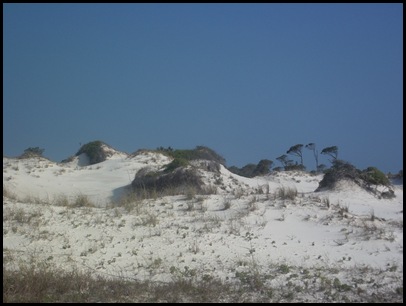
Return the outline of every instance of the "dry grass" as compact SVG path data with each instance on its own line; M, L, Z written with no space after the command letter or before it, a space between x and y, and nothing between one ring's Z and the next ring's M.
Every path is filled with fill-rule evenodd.
M77 195L74 201L71 205L71 206L76 207L95 207L94 203L90 200L88 196L82 194L78 194L80 195Z
M296 188L285 187L281 187L277 189L277 198L284 200L293 200L297 197L298 193Z
M3 197L4 197L8 198L12 200L17 200L17 197L15 193L11 191L3 184Z
M184 303L219 302L233 303L252 302L264 303L277 302L316 302L321 295L324 302L403 302L403 278L397 274L398 266L392 265L386 270L368 268L355 266L351 268L351 276L347 278L339 278L339 267L324 268L320 267L309 269L284 263L270 263L267 269L261 268L255 257L255 250L252 246L246 250L249 258L239 258L230 272L235 275L228 280L223 280L208 272L204 267L200 268L179 267L171 266L170 271L173 279L165 283L155 282L149 279L142 281L124 277L119 275L99 274L94 269L81 270L74 266L69 270L62 270L47 260L40 260L33 253L25 263L7 249L3 249L3 303L31 302L35 303L74 302L81 303L114 302L150 303L155 302ZM151 275L157 275L162 267L163 262L162 258L154 258L148 267ZM196 239L189 247L189 251L196 254L201 251ZM382 278L391 278L393 283L375 287ZM368 273L368 280L358 276ZM246 234L248 241L254 237Z
M36 264L20 266L19 271L14 271L8 270L3 267L3 303L21 303L28 302L32 303L63 302L111 302L116 301L127 302L131 300L137 301L137 294L141 297L148 284L137 284L122 280L109 280L101 277L93 278L90 272L86 273L80 272L76 269L69 272L65 271L61 271L44 263Z
M90 271L81 273L77 268L70 271L61 270L45 262L40 263L33 261L29 264L19 264L18 270L11 270L3 267L3 303L22 303L26 302L35 303L75 302L80 303L117 302L213 302L224 300L238 301L239 293L237 289L219 280L206 276L203 281L196 282L194 278L195 274L193 270L186 269L173 276L173 281L169 283L154 283L150 281L137 281L120 278L113 279L108 277L96 276ZM160 264L156 259L151 268L159 268Z

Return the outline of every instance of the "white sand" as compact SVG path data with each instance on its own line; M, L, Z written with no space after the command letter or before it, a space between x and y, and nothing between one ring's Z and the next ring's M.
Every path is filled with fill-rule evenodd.
M403 281L403 185L395 185L395 199L379 199L349 183L334 191L314 192L323 176L304 173L281 172L266 177L246 178L233 174L222 166L221 175L208 172L202 173L204 180L219 187L216 195L195 195L191 200L182 195L145 200L135 209L129 212L124 207L106 208L106 204L118 199L138 170L147 165L157 169L171 161L161 154L147 153L131 157L124 153L116 152L109 159L101 163L89 166L84 155L65 165L38 158L21 160L3 157L3 185L7 191L16 194L18 200L3 196L3 258L8 254L25 260L32 256L64 268L75 266L108 276L169 281L174 270L196 269L202 275L206 273L224 279L234 279L237 271L251 268L255 264L265 273L282 264L294 267L299 271L316 268L336 268L334 275L344 281L356 277L368 278L368 268L382 270L382 282ZM65 194L71 202L80 194L87 196L97 207L70 208L56 205L58 197ZM283 200L275 197L280 187L296 189L299 193L294 200ZM364 275L352 275L350 271L357 271L366 266ZM42 199L51 204L34 204Z

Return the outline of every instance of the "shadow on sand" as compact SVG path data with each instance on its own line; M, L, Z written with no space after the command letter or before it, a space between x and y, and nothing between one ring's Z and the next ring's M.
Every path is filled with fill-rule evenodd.
M113 190L113 194L110 199L113 203L116 203L120 201L120 199L121 199L131 193L132 189L131 185L125 185L127 186L119 187Z

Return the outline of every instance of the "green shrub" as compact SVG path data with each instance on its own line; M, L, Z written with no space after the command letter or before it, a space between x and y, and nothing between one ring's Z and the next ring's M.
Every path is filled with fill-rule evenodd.
M349 163L341 160L334 160L331 168L327 170L322 180L320 181L319 186L316 190L316 192L325 189L330 189L334 188L337 182L344 179L351 180L362 188L368 191L373 193L380 198L391 198L395 197L395 193L391 188L391 184L387 176L382 172L375 167L369 167L362 171L356 168ZM380 192L376 189L371 188L371 185L381 185L386 186L388 190Z
M387 176L381 171L375 167L369 167L362 172L362 176L365 181L370 184L376 185L380 185L389 186L390 182Z
M334 188L337 182L344 179L347 179L355 181L360 177L360 171L353 166L353 165L348 162L341 160L334 160L331 168L327 170L323 178L319 183L319 187L315 190L318 191L325 189L330 189Z
M180 167L185 167L189 165L188 160L183 158L178 158L180 157L176 158L170 163L165 167L164 172L167 173L171 172Z
M83 153L84 153L88 156L90 164L94 164L99 163L105 161L107 156L105 152L103 151L102 146L104 143L101 141L94 141L86 144L81 147L80 149L76 154L76 156L78 156Z
M225 165L226 161L225 159L213 150L207 147L203 146L196 146L196 148L192 150L186 149L178 150L174 150L171 148L165 149L161 147L157 150L163 152L169 156L175 159L186 160L188 161L193 160L198 160L198 159L215 161L221 164Z
M149 198L157 196L161 196L182 194L186 195L190 193L192 189L194 193L207 193L203 182L198 174L195 170L182 167L178 167L170 172L164 172L166 171L158 172L151 171L147 168L144 168L139 171L131 184L132 188L136 195L145 198Z

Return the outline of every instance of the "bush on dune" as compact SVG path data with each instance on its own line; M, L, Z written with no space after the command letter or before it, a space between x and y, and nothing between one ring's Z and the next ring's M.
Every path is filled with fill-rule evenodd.
M333 189L336 185L338 181L346 179L356 181L360 175L360 171L356 169L353 165L347 162L340 160L334 160L331 168L327 170L322 180L320 181L319 186L315 191L319 191L323 189Z
M43 153L45 149L44 149L37 147L30 147L26 149L25 149L23 154L18 157L20 159L26 159L36 157L43 157Z
M186 194L193 190L193 192L203 194L212 193L213 189L207 188L204 183L197 170L198 168L207 171L219 173L220 169L220 164L224 164L225 160L213 150L209 148L201 146L197 146L194 150L174 150L170 147L166 149L161 147L156 150L174 158L170 163L169 163L160 171L153 171L151 167L146 167L139 170L131 184L133 190L138 196L149 197L169 195Z
M148 198L157 195L162 196L167 195L186 194L191 189L198 193L205 192L204 188L204 184L202 180L195 169L180 166L170 170L170 167L163 171L151 171L150 168L144 168L138 171L134 179L131 184L133 190L137 195L146 197Z
M174 160L165 166L164 173L169 173L180 167L185 167L189 165L188 161L186 159L182 158L175 158Z
M369 167L366 169L361 171L348 162L341 160L334 160L331 168L327 170L323 178L320 182L318 187L315 191L329 190L334 189L339 181L344 180L348 180L354 182L362 188L374 194L379 197L390 198L396 197L392 189L392 185L385 174L375 167ZM384 186L387 190L381 192L377 190L377 186ZM371 187L375 185L375 189Z
M77 151L76 156L80 156L78 155L85 153L88 157L91 165L105 161L108 156L104 150L103 149L103 145L107 145L103 142L98 140L96 141L90 142L82 146L78 152Z
M363 171L362 174L362 178L368 183L372 185L377 185L390 186L390 182L387 176L381 171L375 167L369 167Z
M190 161L193 160L205 160L214 161L224 165L226 164L226 160L220 155L212 149L205 146L196 146L195 149L189 150L190 149L182 150L175 150L170 147L166 148L161 147L157 149L159 151L175 159Z

